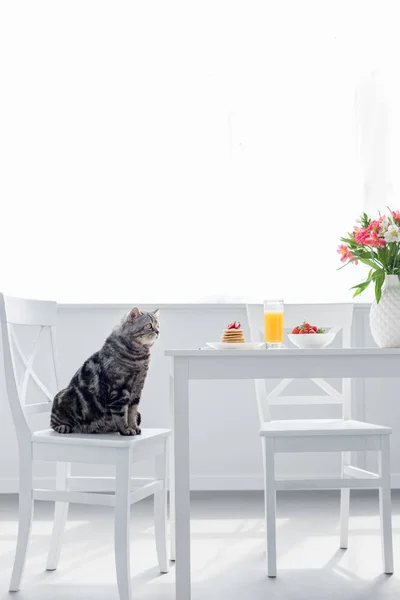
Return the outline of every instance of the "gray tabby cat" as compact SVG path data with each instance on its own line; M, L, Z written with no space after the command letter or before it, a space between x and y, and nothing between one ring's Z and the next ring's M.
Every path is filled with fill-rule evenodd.
M93 433L118 432L122 435L132 436L141 433L140 426L141 418L138 408L150 361L150 350L159 335L158 311L141 313L138 308L133 308L106 340L102 348L85 361L82 366L73 377L68 387L58 393L54 399L51 416L51 426L57 433Z

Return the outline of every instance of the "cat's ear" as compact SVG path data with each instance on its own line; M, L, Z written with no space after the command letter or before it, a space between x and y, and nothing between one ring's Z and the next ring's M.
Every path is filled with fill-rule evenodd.
M159 316L159 308L157 308L152 314L157 317Z
M133 321L136 318L141 315L139 308L135 307L129 312L127 320L129 321Z

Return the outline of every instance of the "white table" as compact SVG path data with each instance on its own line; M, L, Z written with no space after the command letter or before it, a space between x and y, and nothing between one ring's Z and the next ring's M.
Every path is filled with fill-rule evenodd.
M176 560L176 600L191 600L190 549L190 502L189 479L189 381L205 379L231 379L340 378L392 378L400 376L400 349L355 348L350 349L299 350L295 349L243 351L245 350L166 350L165 355L171 357L171 377L170 381L171 407L174 440L171 464L171 530L176 532L172 545Z

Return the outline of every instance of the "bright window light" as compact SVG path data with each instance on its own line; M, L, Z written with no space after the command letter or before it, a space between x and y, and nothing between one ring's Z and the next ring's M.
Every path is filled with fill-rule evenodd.
M210 1L45 1L3 3L0 16L0 33L1 289L5 292L30 297L53 298L63 302L181 302L253 300L276 296L292 301L334 301L351 299L350 286L360 281L360 267L350 266L339 273L338 241L363 209L384 206L388 198L399 210L398 189L400 116L396 84L399 41L396 3L330 0L320 1ZM384 83L378 104L371 105L369 83L375 72ZM365 191L372 176L375 185L372 196ZM362 115L356 110L361 93ZM387 178L389 193L381 193Z

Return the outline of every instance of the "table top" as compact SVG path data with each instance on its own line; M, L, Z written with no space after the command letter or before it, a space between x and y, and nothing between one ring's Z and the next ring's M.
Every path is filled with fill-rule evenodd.
M230 357L242 358L247 357L263 357L267 358L272 356L279 357L322 356L382 356L387 355L400 357L400 348L369 348L336 348L314 349L299 349L295 348L273 349L243 350L236 349L230 350L216 350L211 348L191 349L165 349L165 356L198 358L211 357L216 359Z

